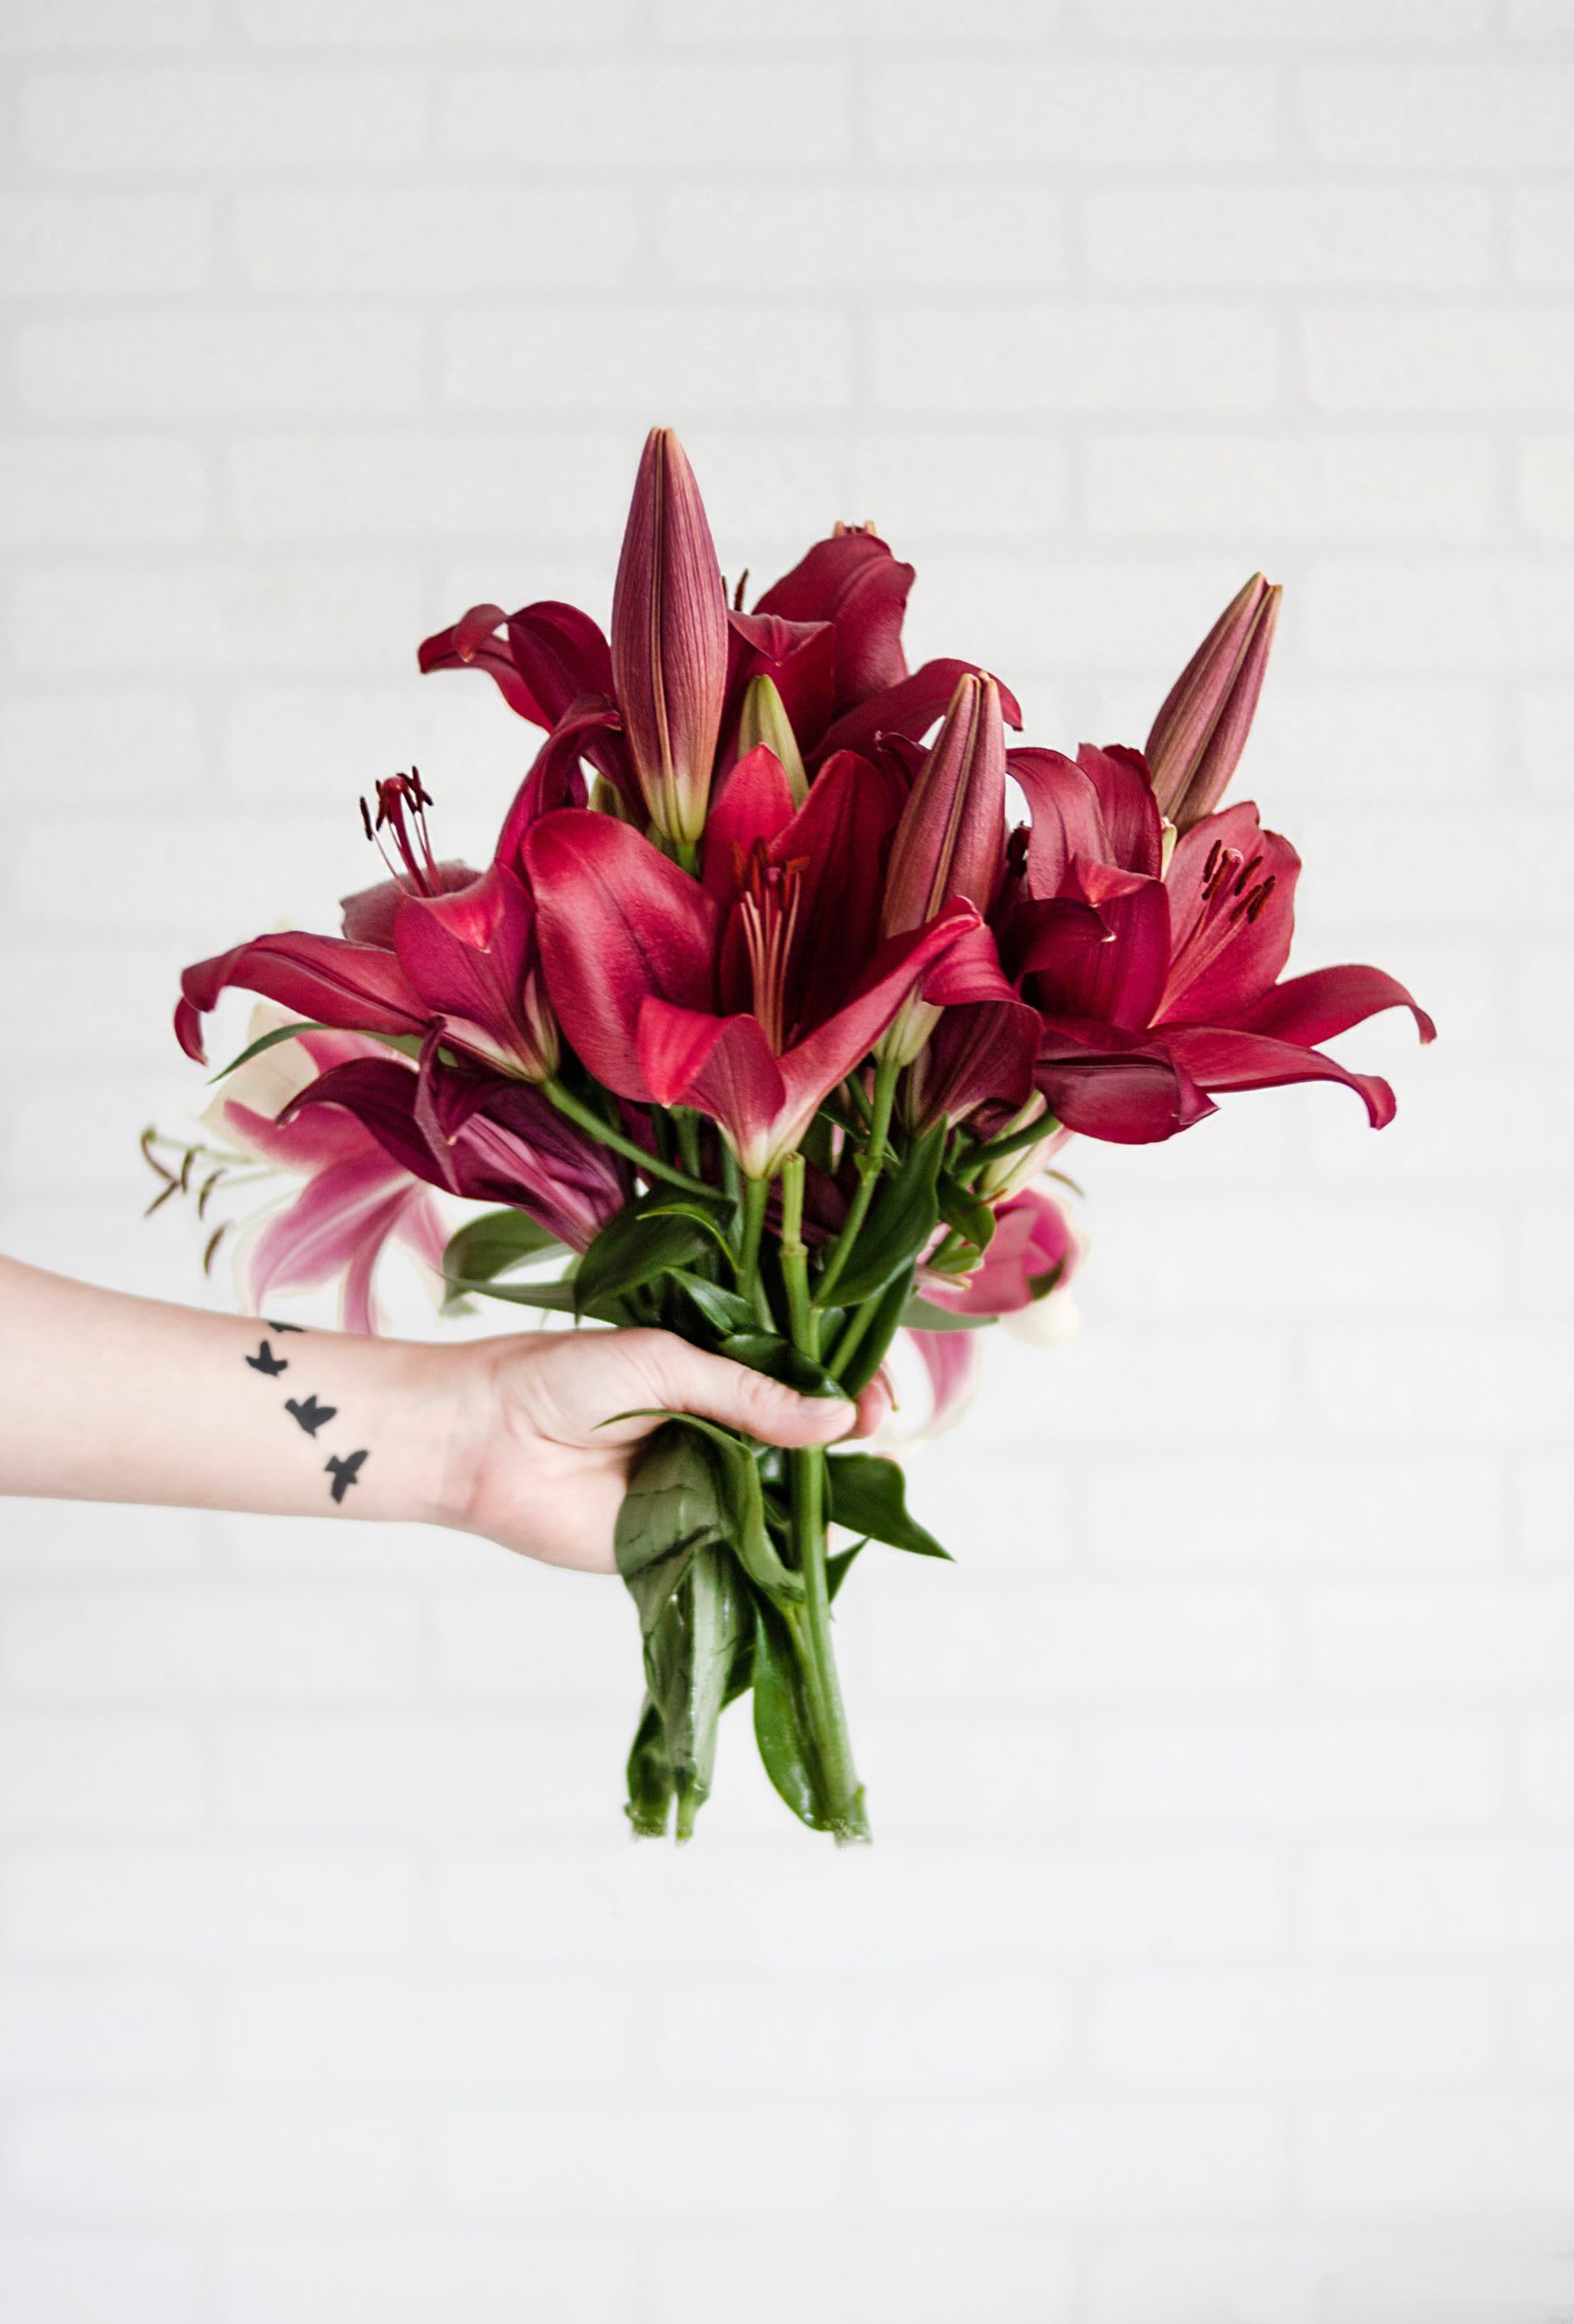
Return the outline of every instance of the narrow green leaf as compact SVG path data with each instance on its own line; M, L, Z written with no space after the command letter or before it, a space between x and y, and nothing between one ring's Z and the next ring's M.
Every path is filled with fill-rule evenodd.
M645 1669L650 1696L660 1712L666 1755L674 1774L677 1810L675 1835L680 1841L691 1837L695 1817L709 1795L713 1778L718 1725L750 1613L735 1564L721 1547L697 1549L680 1584L645 1639Z
M251 1043L227 1065L210 1077L209 1087L223 1080L257 1057L281 1043L307 1031L334 1029L316 1020L297 1020L271 1029Z
M895 1173L877 1195L849 1263L835 1285L834 1299L842 1307L857 1306L881 1292L892 1279L912 1265L930 1240L939 1220L937 1180L945 1146L945 1127L942 1122L910 1148Z
M673 1270L673 1277L709 1324L718 1333L757 1330L758 1321L753 1305L738 1294L685 1268Z
M843 1393L855 1397L874 1378L905 1315L910 1293L911 1272L909 1268L894 1277L879 1296L868 1327L840 1374Z
M829 1600L833 1602L849 1571L861 1552L867 1545L867 1538L853 1544L851 1548L828 1558L826 1561L827 1593Z
M831 1828L819 1798L809 1718L797 1659L786 1624L766 1606L757 1608L753 1673L753 1716L757 1745L770 1779L787 1806L811 1828L822 1831Z
M674 1414L670 1426L676 1432L703 1437L713 1481L713 1537L730 1547L752 1581L772 1599L786 1601L802 1598L802 1578L784 1566L772 1541L766 1523L760 1469L752 1452L737 1435L713 1423L693 1414Z
M647 1690L628 1758L626 1775L628 1797L625 1811L637 1837L660 1838L666 1831L675 1788L675 1776L667 1752L662 1714Z
M830 1481L830 1512L834 1521L847 1529L920 1555L949 1560L949 1553L906 1511L904 1473L894 1462L869 1453L831 1454L826 1459Z
M962 1235L968 1243L980 1253L988 1248L996 1230L996 1215L991 1207L953 1179L942 1177L938 1188L938 1202L939 1216L946 1225Z
M564 1250L560 1240L520 1209L505 1208L490 1211L462 1224L450 1239L444 1253L443 1270L446 1278L463 1283L471 1289L533 1259Z
M791 1343L777 1334L762 1332L757 1328L726 1333L718 1343L718 1352L804 1394L842 1396L842 1389L825 1366L793 1348Z
M704 1234L692 1218L677 1216L653 1217L632 1206L622 1211L598 1234L580 1261L575 1278L581 1309L589 1312L593 1302L623 1295L671 1271L686 1266L703 1248Z
M982 1329L998 1321L998 1317L989 1315L962 1315L937 1305L918 1295L907 1299L900 1319L902 1325L910 1329L935 1332L967 1331Z

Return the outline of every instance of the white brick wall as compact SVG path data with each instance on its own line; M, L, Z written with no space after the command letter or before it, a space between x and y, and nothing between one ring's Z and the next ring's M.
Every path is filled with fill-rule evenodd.
M991 1351L989 1402L915 1463L915 1494L959 1562L867 1564L841 1625L880 1846L841 1862L793 1834L734 1734L703 1841L682 1860L629 1847L616 1809L635 1658L619 1593L426 1536L38 1504L0 1516L0 2313L23 2324L709 2324L722 2317L922 2324L1544 2324L1574 2301L1574 1462L1569 1459L1569 738L1574 724L1574 0L61 0L0 10L11 133L0 156L0 369L1 1246L136 1288L205 1297L181 1220L141 1227L137 1130L201 1099L165 1029L177 967L252 926L317 917L365 873L355 794L415 755L455 850L482 846L524 744L483 686L415 678L414 642L475 596L605 596L641 430L671 419L691 443L729 570L767 574L835 516L873 517L920 567L914 643L998 661L1043 739L1140 738L1159 693L1219 602L1258 563L1288 586L1248 787L1304 845L1304 960L1377 957L1437 1006L1435 1053L1383 1022L1345 1046L1400 1083L1400 1121L1375 1139L1336 1090L1246 1099L1170 1149L1079 1153L1093 1243L1077 1348Z

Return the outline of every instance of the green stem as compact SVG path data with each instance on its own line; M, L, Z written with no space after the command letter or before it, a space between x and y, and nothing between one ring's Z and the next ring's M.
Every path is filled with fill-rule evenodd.
M865 1146L857 1159L859 1184L841 1230L829 1256L816 1294L817 1304L822 1307L831 1305L833 1290L852 1252L867 1215L883 1163L900 1067L893 1059L882 1058L878 1065L871 1117Z
M701 1173L700 1127L698 1116L689 1108L674 1108L673 1114L680 1155L686 1169L697 1179Z
M802 1232L805 1167L803 1155L796 1150L786 1157L782 1167L782 1213L780 1256L788 1299L790 1327L794 1346L802 1353L818 1356L818 1322L812 1305L808 1281L807 1253Z
M980 1170L995 1161L1005 1158L1030 1146L1043 1142L1053 1135L1058 1126L1052 1116L1045 1115L1022 1128L975 1147L960 1166L958 1175L970 1184Z
M752 1299L763 1328L774 1332L775 1323L769 1298L760 1276L759 1265L771 1184L767 1178L749 1177L743 1180L742 1234L738 1262L738 1281L743 1295Z
M834 1377L841 1379L867 1334L880 1303L878 1299L871 1299L854 1310L849 1318L826 1365Z
M691 1176L647 1151L602 1118L556 1078L542 1085L545 1094L558 1110L600 1143L623 1155L649 1177L662 1179L689 1193L713 1198L716 1190L702 1179Z
M795 1449L789 1456L792 1536L796 1565L804 1581L804 1600L791 1626L808 1688L827 1814L838 1843L869 1838L862 1789L856 1772L832 1645L827 1571L826 1471L822 1448ZM806 1248L802 1236L804 1161L796 1151L782 1163L781 1253L794 1348L812 1362L820 1360L820 1324L810 1296Z

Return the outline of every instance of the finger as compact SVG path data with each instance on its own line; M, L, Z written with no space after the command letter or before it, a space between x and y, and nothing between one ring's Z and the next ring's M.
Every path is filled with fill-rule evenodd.
M857 1402L857 1421L850 1434L859 1439L876 1435L893 1408L890 1391L882 1373L878 1374L861 1391Z
M653 1332L627 1334L625 1344L650 1384L653 1402L667 1411L693 1413L782 1447L798 1447L827 1443L851 1433L858 1416L851 1401L841 1397L807 1396L733 1361L695 1348L674 1334ZM647 1433L658 1423L628 1423L629 1434ZM608 1428L609 1437L621 1433Z

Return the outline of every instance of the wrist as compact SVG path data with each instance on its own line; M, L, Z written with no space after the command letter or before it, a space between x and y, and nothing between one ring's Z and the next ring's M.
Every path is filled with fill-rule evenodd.
M474 1361L481 1347L384 1342L389 1359L385 1408L380 1433L379 1490L362 1503L359 1514L379 1521L462 1526L473 1485L475 1457L487 1399L484 1368Z
M412 1346L415 1359L403 1384L400 1427L410 1446L408 1519L459 1531L470 1531L487 1446L495 1432L497 1407L497 1343L485 1341L468 1344Z

